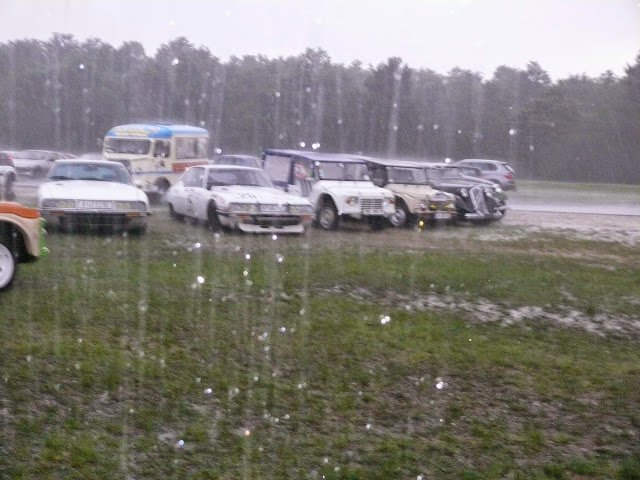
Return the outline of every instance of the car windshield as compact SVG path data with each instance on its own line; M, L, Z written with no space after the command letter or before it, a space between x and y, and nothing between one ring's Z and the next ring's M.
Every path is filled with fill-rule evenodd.
M247 166L257 168L261 168L261 162L259 158L255 157L240 157L230 156L228 157L219 157L215 159L213 163L221 165L230 165Z
M18 159L29 160L45 160L49 157L47 152L33 151L23 151L15 153L14 158Z
M111 182L126 184L131 184L131 180L124 166L105 164L76 162L70 163L58 163L53 166L49 174L50 180L87 180Z
M369 180L368 171L365 163L345 162L316 162L315 167L318 174L318 178L322 180L352 180L356 181L360 180Z
M389 183L418 184L424 184L428 181L424 170L420 168L406 168L390 167L387 171Z
M461 178L461 174L460 170L456 167L450 167L442 169L442 177L445 178L451 179L452 178Z
M151 141L147 139L132 139L112 138L108 138L105 143L105 151L111 153L138 154L148 154L151 146Z
M210 169L207 182L207 188L218 186L229 186L234 185L273 188L273 185L264 171L247 169Z
M427 177L428 181L435 182L441 181L443 177L442 173L439 169L433 168L427 168L424 170Z

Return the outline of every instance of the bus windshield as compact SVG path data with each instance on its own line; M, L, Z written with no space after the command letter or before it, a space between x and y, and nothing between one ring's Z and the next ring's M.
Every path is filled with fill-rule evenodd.
M112 138L107 138L105 141L104 151L110 153L139 154L148 154L151 146L151 141L147 139Z

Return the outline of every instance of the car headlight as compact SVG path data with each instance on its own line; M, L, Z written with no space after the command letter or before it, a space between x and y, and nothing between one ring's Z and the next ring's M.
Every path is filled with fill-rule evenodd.
M348 197L345 202L349 205L352 206L357 206L358 204L358 198L356 197Z
M468 197L468 190L466 188L462 188L460 191L460 195L464 198Z
M485 191L485 195L490 198L492 198L494 197L493 192L491 189L486 189Z
M454 210L455 208L455 203L451 202L447 204L447 208L451 210Z
M239 203L230 203L228 210L233 213L257 213L258 209L257 204Z
M502 193L503 191L501 187L497 186L493 188L496 193Z
M393 206L395 203L395 198L393 197L389 198L385 198L383 202L383 208L386 207Z
M313 207L310 205L289 205L289 212L299 214L309 214L313 213Z
M421 210L425 210L427 209L427 205L426 202L422 201L419 204L419 209Z
M74 200L68 199L45 199L42 203L42 207L46 209L47 208L51 208L68 209L75 208L76 204Z
M145 203L140 201L118 201L114 204L116 210L131 211L143 211L147 210Z

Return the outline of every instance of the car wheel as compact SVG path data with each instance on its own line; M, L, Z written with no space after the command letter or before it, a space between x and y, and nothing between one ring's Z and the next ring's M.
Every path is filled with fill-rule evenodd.
M386 228L386 224L387 220L385 217L381 216L370 216L366 218L370 227L373 231L378 231L383 230Z
M320 209L317 215L318 223L322 229L327 230L335 230L337 226L338 220L338 215L337 211L335 207L332 203L326 202Z
M15 180L13 176L9 176L6 181L4 189L4 198L9 201L11 201L15 200L16 196L14 191L13 186Z
M0 291L10 287L13 281L14 276L16 272L17 266L15 257L9 248L1 242L0 245Z
M171 218L179 221L183 221L184 220L184 216L175 212L174 208L172 204L169 204L169 214Z
M210 202L208 206L207 211L207 215L208 227L215 232L219 232L222 228L222 225L219 219L216 206L214 202Z
M396 204L395 212L389 219L390 224L394 227L399 228L406 226L410 217L410 214L404 202L398 201Z

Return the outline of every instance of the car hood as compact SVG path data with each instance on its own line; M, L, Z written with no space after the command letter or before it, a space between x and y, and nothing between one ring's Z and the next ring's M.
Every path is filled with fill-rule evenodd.
M335 181L324 180L318 182L314 185L314 189L319 189L322 191L330 191L335 194L339 194L347 196L356 196L377 197L381 198L386 197L393 197L393 193L388 189L375 186L372 182L366 181Z
M275 188L248 186L227 186L223 187L212 187L210 191L213 196L217 197L221 197L229 203L272 203L283 204L306 205L311 205L309 201L301 197L284 192Z
M142 201L147 202L147 198L145 193L135 186L113 182L96 181L86 180L65 180L61 181L52 181L39 185L39 198L76 199L109 200Z
M420 199L428 198L434 200L439 200L435 197L442 197L441 200L454 199L453 195L437 190L428 185L405 184L393 183L385 186L388 189L397 194L408 195L408 196Z

